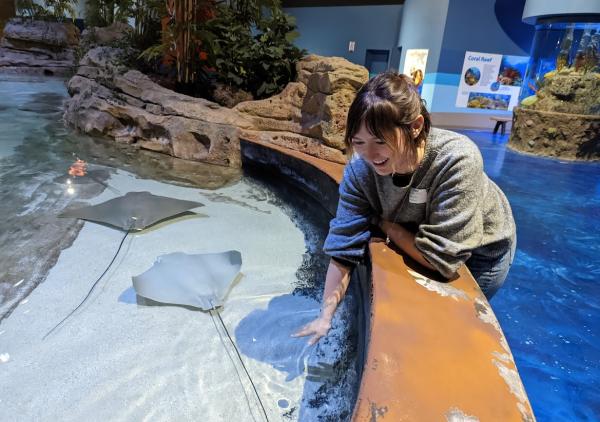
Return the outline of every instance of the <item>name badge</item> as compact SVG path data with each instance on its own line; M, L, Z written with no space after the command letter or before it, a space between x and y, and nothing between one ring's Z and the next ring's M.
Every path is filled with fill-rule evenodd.
M415 204L419 204L426 203L427 199L427 190L425 189L416 189L412 188L410 192L409 197L409 202Z

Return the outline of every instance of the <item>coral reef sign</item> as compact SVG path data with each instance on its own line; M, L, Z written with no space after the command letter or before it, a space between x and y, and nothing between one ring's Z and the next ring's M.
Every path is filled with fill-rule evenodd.
M510 111L518 104L519 94L529 59L529 56L513 56L466 51L457 94L456 107L461 107Z

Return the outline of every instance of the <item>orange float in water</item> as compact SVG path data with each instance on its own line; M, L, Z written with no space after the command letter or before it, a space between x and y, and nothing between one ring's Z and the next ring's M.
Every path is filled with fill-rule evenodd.
M69 167L68 174L72 176L78 177L85 176L87 173L87 164L84 160L77 159L75 163L74 163Z

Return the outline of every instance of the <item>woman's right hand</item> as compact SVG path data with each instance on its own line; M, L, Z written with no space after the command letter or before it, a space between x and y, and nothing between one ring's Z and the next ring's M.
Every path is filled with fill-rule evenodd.
M321 316L316 319L310 322L304 326L298 331L291 336L294 337L300 337L312 335L308 342L309 345L313 345L317 343L320 339L326 335L331 327L331 319Z

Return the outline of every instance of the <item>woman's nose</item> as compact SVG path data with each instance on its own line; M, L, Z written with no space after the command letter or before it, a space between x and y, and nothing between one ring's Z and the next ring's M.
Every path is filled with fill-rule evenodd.
M363 152L364 158L365 158L369 160L375 158L376 158L377 154L376 148L372 145L367 145L364 150L364 154Z

